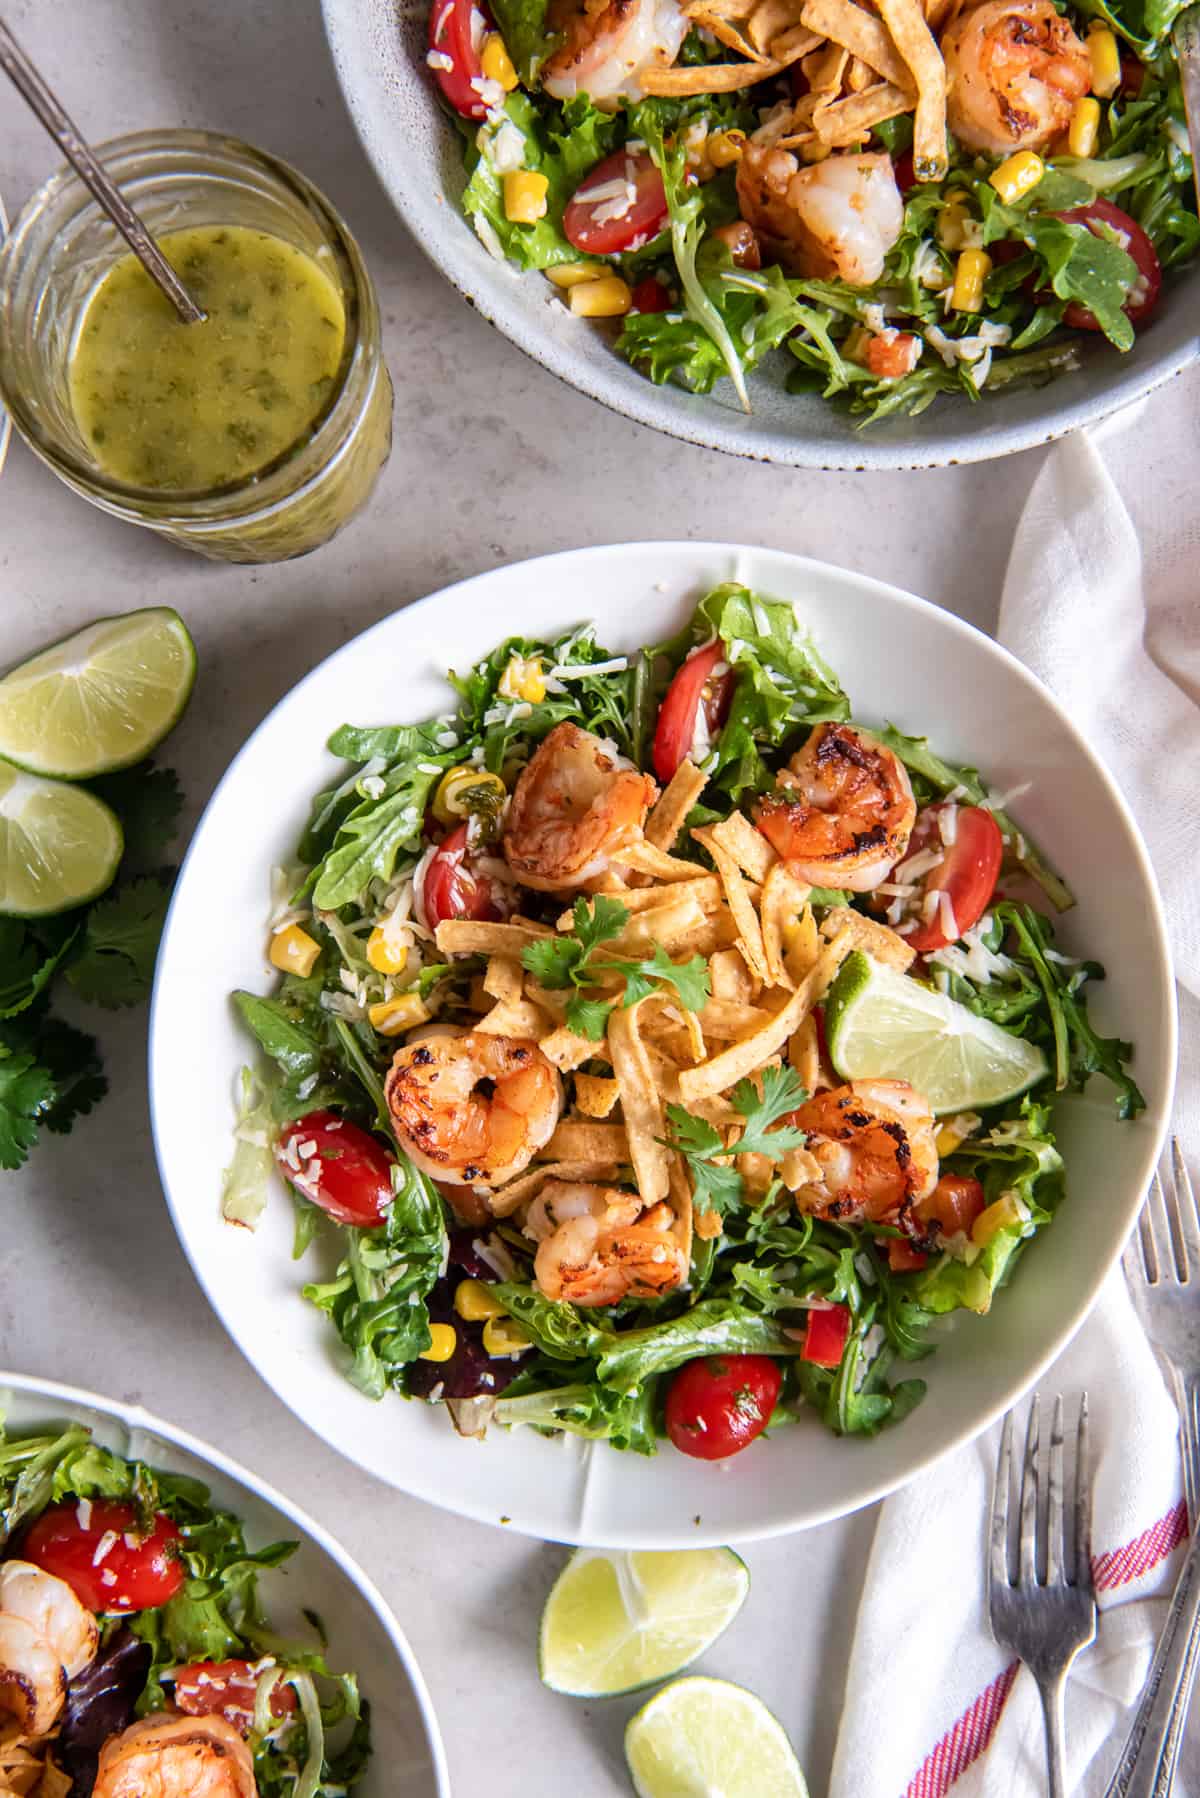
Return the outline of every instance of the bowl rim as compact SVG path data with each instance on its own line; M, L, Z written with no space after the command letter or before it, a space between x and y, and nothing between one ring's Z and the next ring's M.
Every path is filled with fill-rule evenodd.
M141 1430L161 1438L212 1467L279 1511L331 1559L368 1604L404 1667L421 1717L439 1798L450 1798L451 1791L444 1744L428 1687L404 1630L375 1582L327 1529L266 1479L182 1427L165 1421L139 1404L116 1400L77 1386L0 1368L0 1394L9 1391L101 1412L131 1431Z
M378 121L351 71L362 48L350 15L364 0L321 0L323 23L339 87L359 141L387 197L418 247L472 309L542 368L620 416L680 440L744 459L826 472L898 472L973 464L1044 446L1141 401L1200 359L1200 333L1192 333L1181 346L1146 359L1145 367L1116 367L1112 378L1068 404L1057 403L1041 417L1014 424L984 415L973 430L964 423L943 433L928 451L887 443L852 425L844 445L772 427L747 437L740 413L668 383L658 387L612 354L594 362L578 357L535 324L531 311L490 296L481 281L479 256L488 256L454 206L451 210L462 232L424 229L419 199L387 163L376 135ZM508 262L494 265L526 278ZM1054 380L1044 390L1058 391ZM978 417L975 407L964 418Z
M946 1440L919 1452L901 1473L877 1476L846 1503L835 1500L810 1512L742 1525L699 1526L687 1537L687 1546L717 1546L768 1539L845 1517L899 1490L944 1457L978 1437L1032 1389L1088 1319L1133 1227L1168 1130L1176 1078L1178 1035L1173 959L1159 888L1141 831L1116 781L1052 691L1004 645L962 617L908 591L852 569L788 551L722 541L649 539L578 547L529 558L460 579L384 616L332 651L279 698L233 756L197 822L178 874L162 932L150 1005L147 1050L148 1097L152 1139L162 1190L180 1245L205 1296L235 1344L270 1390L325 1446L398 1489L451 1512L496 1527L497 1517L487 1497L456 1491L449 1500L436 1479L406 1466L402 1483L368 1459L365 1449L334 1444L299 1408L299 1402L267 1380L252 1357L215 1281L202 1270L170 1183L165 1135L160 1126L158 1086L159 1039L166 1036L161 976L179 902L205 826L254 745L283 708L319 680L331 664L394 627L396 619L441 605L453 611L467 592L501 571L546 572L581 556L619 560L654 552L670 559L762 553L787 562L800 574L818 571L858 585L902 613L923 615L951 634L981 644L1048 708L1101 782L1129 837L1145 902L1144 927L1170 999L1159 1024L1167 1080L1157 1108L1151 1099L1139 1121L1145 1125L1144 1167L1122 1231L1107 1260L1067 1320L1057 1328L1037 1362L1026 1367L1002 1397L977 1412ZM587 1524L565 1539L581 1547L653 1549L682 1546L659 1527L615 1535ZM545 1541L546 1533L534 1516L523 1517L514 1509L504 1527ZM570 593L570 582L558 579L558 591Z

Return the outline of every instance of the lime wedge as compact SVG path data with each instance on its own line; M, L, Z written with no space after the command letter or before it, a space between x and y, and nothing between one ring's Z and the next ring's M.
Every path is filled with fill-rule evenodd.
M86 790L58 781L39 778L0 761L0 915L32 917L61 912L91 900L111 884L124 848L120 822L108 806Z
M0 755L30 772L70 779L86 778L129 765L145 757L176 724L186 705L195 679L196 655L189 633L175 610L160 606L100 620L38 654L0 679Z
M826 1040L834 1068L846 1080L887 1077L905 1080L926 1097L935 1115L982 1109L1014 1098L1046 1075L1049 1066L1041 1049L980 1017L953 999L856 951L847 958L827 995L825 1015Z
M541 1678L553 1690L581 1697L608 1696L637 1689L678 1672L711 1646L737 1614L749 1589L749 1574L742 1560L729 1548L665 1552L577 1550L555 1582L542 1615L539 1652Z
M718 1679L690 1677L666 1686L631 1719L625 1734L626 1758L638 1798L809 1798L804 1777L785 1731L761 1700L743 1688Z

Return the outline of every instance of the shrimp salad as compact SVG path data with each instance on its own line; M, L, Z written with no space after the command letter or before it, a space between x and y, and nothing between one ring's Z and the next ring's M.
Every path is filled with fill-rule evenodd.
M726 376L749 412L748 375L769 355L789 393L817 395L870 421L920 413L942 392L968 397L1042 383L1078 368L1089 354L1127 351L1153 320L1165 276L1194 257L1200 238L1179 72L1169 32L1182 0L704 0L432 0L427 67L463 134L467 179L461 203L488 251L548 280L547 301L585 318L611 320L617 351L648 378L705 393Z
M360 1778L370 1757L369 1709L352 1674L331 1674L319 1640L289 1642L272 1631L258 1593L258 1576L286 1561L299 1544L285 1541L251 1551L235 1515L215 1509L203 1484L102 1450L78 1424L55 1434L8 1436L0 1415L0 1793L25 1798L339 1798Z
M461 1434L517 1424L599 1438L649 1455L664 1434L685 1454L718 1459L807 1410L837 1433L869 1433L906 1415L925 1390L907 1366L932 1352L941 1313L986 1313L1030 1240L1051 1222L1065 1185L1053 1128L1056 1097L1105 1078L1126 1118L1145 1103L1128 1070L1131 1046L1096 1033L1085 994L1102 969L1055 948L1053 916L1073 903L1061 879L975 771L943 762L923 738L851 720L850 701L788 605L729 583L708 593L679 637L631 656L609 653L585 625L551 643L513 637L453 682L457 707L426 723L339 728L328 745L347 765L315 799L294 867L278 870L265 952L282 977L272 994L234 995L262 1059L242 1072L235 1147L222 1194L226 1220L253 1230L280 1173L295 1202L295 1254L323 1257L303 1292L342 1339L346 1375L362 1392L444 1404Z

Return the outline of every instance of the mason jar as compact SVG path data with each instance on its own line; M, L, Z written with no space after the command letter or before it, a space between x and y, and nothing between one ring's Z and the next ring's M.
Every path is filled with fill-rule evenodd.
M107 512L148 528L206 557L237 562L271 562L301 555L328 541L365 503L391 448L392 388L382 353L378 301L355 240L328 200L290 165L241 141L206 132L173 130L134 133L99 146L99 158L154 236L195 227L242 227L280 238L313 261L336 289L344 307L345 331L340 362L317 414L294 442L254 474L211 489L179 491L125 484L100 465L73 412L68 373L89 301L115 264L132 253L72 169L57 172L29 199L0 251L0 394L20 435L66 484Z

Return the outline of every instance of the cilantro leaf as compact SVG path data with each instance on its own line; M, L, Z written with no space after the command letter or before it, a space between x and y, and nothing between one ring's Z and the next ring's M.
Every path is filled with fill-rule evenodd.
M707 1121L693 1116L680 1106L672 1104L667 1106L667 1116L674 1132L674 1146L686 1156L692 1174L694 1204L697 1211L713 1210L723 1217L742 1202L742 1177L734 1165L716 1165L714 1157L726 1158L727 1154L723 1139L715 1127Z
M67 967L67 979L82 998L112 1009L144 1001L149 994L158 944L170 892L170 880L148 875L123 884L89 910L79 951Z
M673 987L686 1010L700 1011L710 996L710 977L705 959L697 954L682 964L674 964L660 943L650 958L639 962L616 960L596 964L597 968L618 970L625 974L627 985L623 1003L627 1007L648 996L656 981Z
M629 921L630 913L621 902L607 895L599 894L590 903L581 897L575 901L573 931L588 954L601 942L618 936Z
M78 924L53 918L35 925L8 918L0 918L0 1017L12 1017L30 1006L47 985L77 935Z
M103 776L89 783L91 789L118 813L124 833L123 873L144 873L162 867L168 858L168 847L177 832L183 796L176 773L170 768L157 768L147 761L134 767Z
M741 1136L728 1146L716 1128L677 1105L667 1106L667 1116L675 1137L670 1145L686 1156L692 1178L695 1208L713 1210L723 1217L743 1203L744 1191L742 1177L732 1159L743 1153L763 1154L775 1162L790 1150L804 1145L806 1134L794 1126L772 1129L779 1119L796 1108L807 1096L794 1070L784 1067L763 1070L761 1096L749 1077L738 1083L731 1100L746 1122Z
M522 965L547 989L556 989L571 986L575 974L584 958L584 948L573 936L540 939L526 946L522 953Z
M0 1045L0 1167L9 1170L20 1169L37 1138L38 1125L54 1097L54 1082L49 1070L39 1064L30 1052L16 1054Z
M568 1002L565 1015L568 1028L591 1041L598 1042L604 1037L609 1016L616 1002L590 999L578 994Z
M108 1090L96 1041L93 1037L56 1017L47 1016L41 1020L34 1045L39 1063L47 1069L54 1083L54 1094L40 1121L55 1134L67 1134L78 1117L86 1115Z
M789 1067L763 1069L761 1097L749 1077L740 1081L733 1091L732 1103L746 1121L742 1135L735 1146L738 1153L761 1153L776 1161L790 1150L804 1146L806 1133L793 1125L771 1130L778 1119L799 1107L808 1096L794 1070Z

